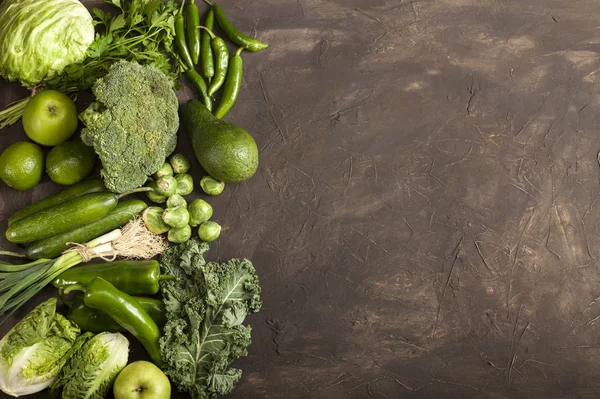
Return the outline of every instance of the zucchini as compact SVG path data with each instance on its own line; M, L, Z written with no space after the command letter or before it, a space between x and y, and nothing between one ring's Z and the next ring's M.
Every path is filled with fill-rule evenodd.
M90 223L66 232L34 242L26 249L25 254L29 259L53 258L57 257L70 247L69 243L84 243L101 235L109 232L122 226L140 214L147 206L145 202L140 200L128 200L120 203L104 217Z
M8 227L5 234L8 241L12 243L25 243L39 240L57 235L74 229L99 219L103 217L116 207L118 202L118 196L113 193L107 192L86 194L43 210L16 221Z
M96 192L107 191L101 178L98 177L85 180L64 190L32 204L18 211L9 218L8 223L9 226L16 221L24 218L38 212L51 207L67 201L82 195Z

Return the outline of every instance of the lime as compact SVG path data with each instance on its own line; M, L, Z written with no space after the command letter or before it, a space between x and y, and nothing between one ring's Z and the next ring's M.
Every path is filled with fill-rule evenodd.
M87 146L81 140L77 139L64 142L53 148L48 154L46 161L46 171L53 182L63 185L72 185L79 182L85 178L93 171L96 161L96 155L92 147Z
M38 184L42 179L44 160L44 156L41 148L36 144L29 142L17 142L8 147L0 156L0 178L9 186L18 190L27 190L32 188Z

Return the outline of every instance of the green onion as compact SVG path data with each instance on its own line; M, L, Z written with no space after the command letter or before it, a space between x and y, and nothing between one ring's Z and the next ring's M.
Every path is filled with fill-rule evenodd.
M56 259L42 259L20 265L13 265L6 263L0 263L0 325L4 323L8 317L62 273L70 268L97 258L102 258L106 260L113 260L120 256L124 257L149 259L163 252L168 245L163 238L148 231L140 217L129 222L123 229L116 229L85 244L75 246Z

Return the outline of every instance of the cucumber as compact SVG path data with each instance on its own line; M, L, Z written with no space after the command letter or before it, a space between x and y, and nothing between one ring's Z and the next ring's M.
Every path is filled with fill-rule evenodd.
M38 212L17 221L7 228L5 235L8 241L12 243L25 243L39 240L57 235L74 229L102 218L117 206L118 198L115 194L108 192L100 192L83 195Z
M85 180L64 190L32 204L18 211L9 218L8 223L9 226L16 221L24 218L40 211L67 201L82 195L96 192L107 191L101 178L98 177Z
M140 200L128 200L120 203L104 217L88 224L66 232L34 242L26 249L25 254L29 259L53 258L57 257L70 247L69 243L84 243L106 233L107 233L122 226L140 214L147 206L145 202Z

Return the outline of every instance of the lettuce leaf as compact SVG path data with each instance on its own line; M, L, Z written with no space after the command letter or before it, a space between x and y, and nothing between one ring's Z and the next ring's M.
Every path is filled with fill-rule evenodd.
M203 255L209 249L207 244L194 239L165 251L161 259L162 273L179 277L176 281L165 281L161 283L161 290L166 307L167 321L160 343L164 364L163 369L180 391L190 392L193 398L215 398L220 394L230 393L241 376L241 370L230 367L232 362L241 356L247 355L247 348L251 341L251 327L241 324L249 313L257 312L261 306L259 281L252 263L246 259L233 259L224 263L206 262Z
M57 378L50 387L50 393L54 398L71 399L101 399L105 397L111 388L116 377L127 364L129 352L129 342L126 337L119 333L111 333L106 332L95 335L90 333L83 334L75 345L80 342L79 347L60 372Z
M12 396L21 396L39 392L51 384L72 353L71 349L78 337L80 332L79 328L63 316L56 313L57 298L51 298L38 306L11 329L0 341L0 390Z

